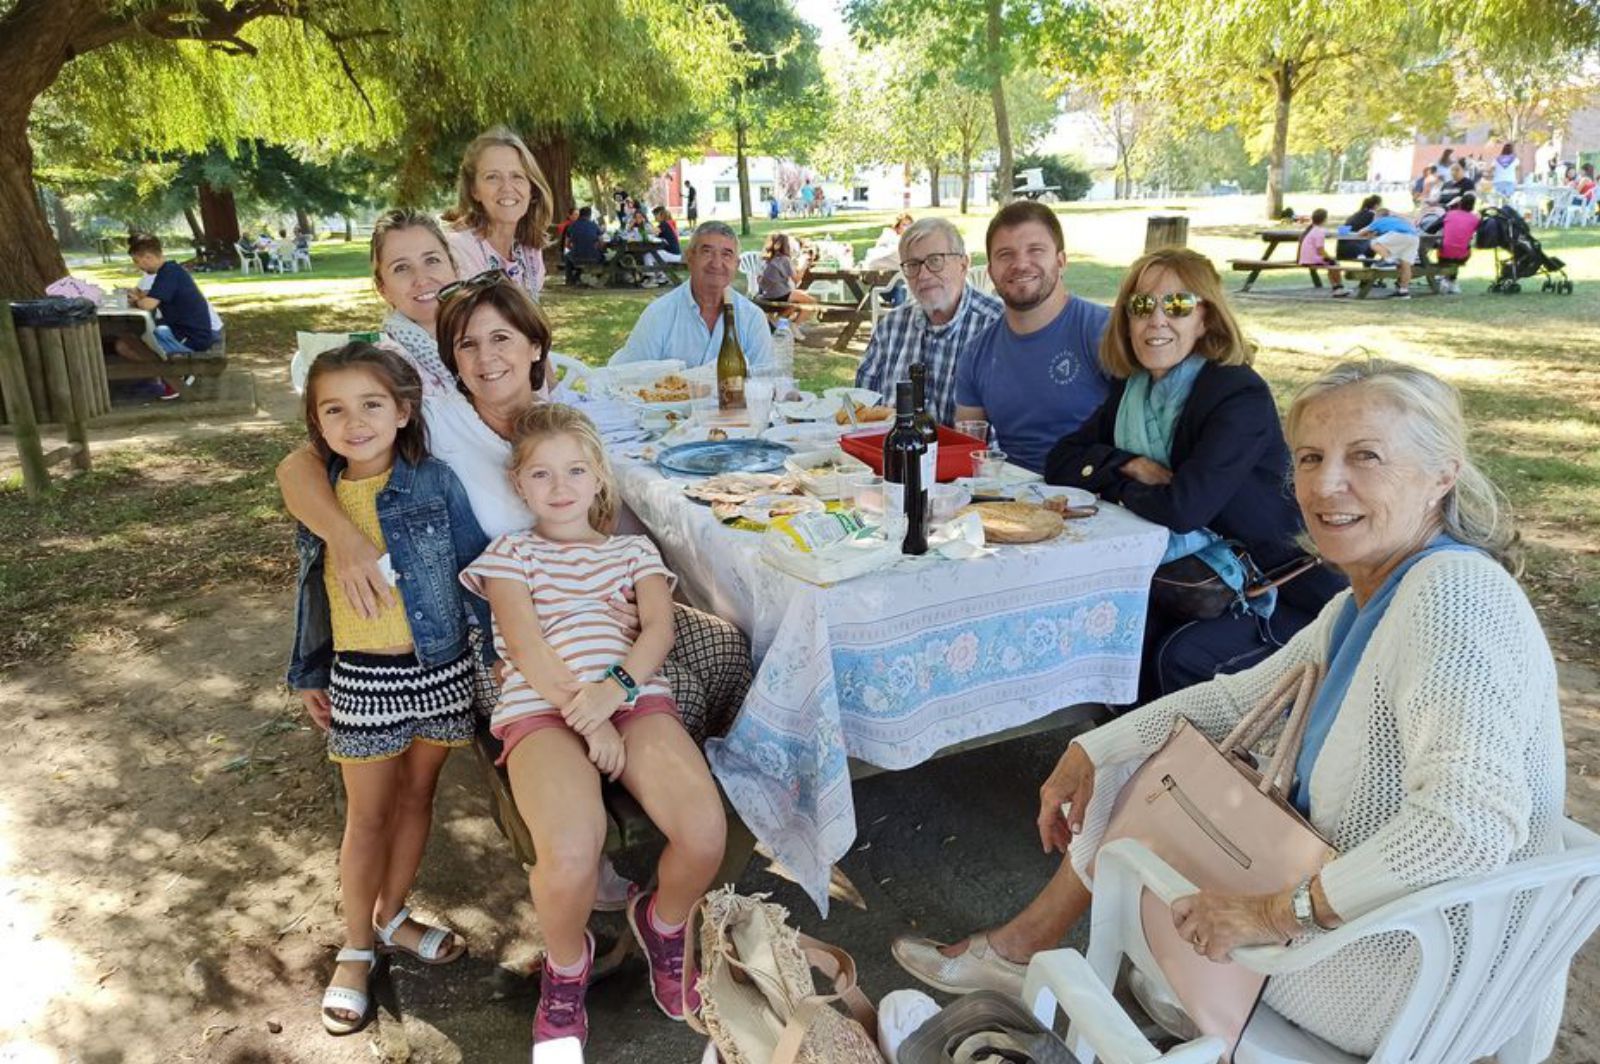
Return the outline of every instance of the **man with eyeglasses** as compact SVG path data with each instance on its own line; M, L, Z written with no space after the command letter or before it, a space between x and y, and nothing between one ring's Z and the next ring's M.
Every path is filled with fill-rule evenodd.
M731 300L738 339L750 370L767 369L772 363L772 337L763 311L731 286L738 269L739 241L731 227L721 221L708 221L699 225L691 238L686 257L690 279L645 307L623 347L612 356L610 365L677 358L689 369L716 362L723 336L722 308L725 301Z
M991 221L986 234L989 273L1005 312L980 335L958 365L955 420L986 420L1010 462L1040 473L1056 440L1078 428L1105 401L1111 384L1098 359L1100 341L1110 319L1110 308L1070 295L1060 282L1066 260L1062 230L1055 213L1040 202L1017 200L1002 208Z
M890 397L896 382L908 378L910 365L921 363L927 367L927 410L939 423L952 424L956 407L956 379L959 361L978 335L1004 312L1000 300L980 292L966 281L969 261L960 232L947 219L926 217L911 224L899 238L900 267L915 299L885 315L874 329L856 376L856 385Z

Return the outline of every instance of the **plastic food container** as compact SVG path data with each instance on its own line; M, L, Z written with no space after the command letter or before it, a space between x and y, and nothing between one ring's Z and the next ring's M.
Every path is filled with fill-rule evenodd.
M938 427L939 450L936 479L943 483L962 477L970 477L974 473L971 452L985 449L986 443L942 425ZM883 445L889 431L885 429L854 433L841 437L840 446L844 452L859 459L881 475L883 471Z

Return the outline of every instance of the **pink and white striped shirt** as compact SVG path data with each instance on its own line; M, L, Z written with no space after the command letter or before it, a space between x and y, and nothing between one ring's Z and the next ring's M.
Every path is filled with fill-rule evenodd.
M486 579L518 580L528 586L539 620L542 635L580 682L599 682L610 665L622 663L641 633L607 611L625 601L624 593L648 575L664 575L670 588L676 581L648 537L637 535L613 536L600 543L560 543L547 540L532 530L501 535L460 576L472 592L487 597ZM535 714L560 712L553 704L541 696L510 659L497 615L493 625L496 651L507 664L501 693L491 719L491 728L497 732L513 720ZM671 696L671 690L660 672L650 677L637 677L641 695Z

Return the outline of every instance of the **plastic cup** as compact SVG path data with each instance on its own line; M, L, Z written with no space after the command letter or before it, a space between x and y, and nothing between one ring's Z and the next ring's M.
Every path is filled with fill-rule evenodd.
M954 426L956 431L977 440L987 447L989 440L989 423L984 420L962 420L956 422Z
M993 449L972 452L976 487L981 491L990 494L1000 494L1007 457L1005 452Z
M853 507L864 515L870 523L877 523L884 513L885 503L884 489L885 483L882 477L870 472L859 472L841 476L841 498L848 499Z
M766 429L770 422L775 392L775 384L771 378L746 379L745 388L746 406L752 429L758 433Z

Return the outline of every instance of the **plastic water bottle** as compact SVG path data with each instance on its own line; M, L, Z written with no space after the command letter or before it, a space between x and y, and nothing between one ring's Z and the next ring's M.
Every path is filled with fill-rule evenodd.
M772 337L773 350L771 376L780 381L792 381L794 377L794 338L790 323L786 318L778 322Z

